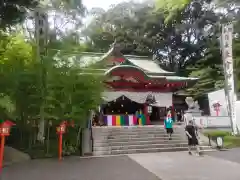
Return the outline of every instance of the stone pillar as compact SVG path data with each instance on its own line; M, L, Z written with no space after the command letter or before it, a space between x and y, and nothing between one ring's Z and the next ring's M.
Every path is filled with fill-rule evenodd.
M83 150L83 155L91 155L93 150L92 148L92 144L91 133L90 129L87 128L83 130L82 142Z
M186 125L190 119L193 120L194 120L194 117L198 117L201 116L202 111L199 108L198 102L196 100L195 103L192 97L187 97L185 100L188 106L188 110L186 112L185 110L185 115L184 115L186 119L185 120Z

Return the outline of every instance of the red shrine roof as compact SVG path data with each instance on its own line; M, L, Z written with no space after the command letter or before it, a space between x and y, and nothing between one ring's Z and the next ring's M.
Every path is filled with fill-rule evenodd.
M89 57L89 60L92 61L91 65L86 66L89 68L83 68L83 72L80 74L95 74L109 77L105 81L107 87L115 91L149 91L164 92L162 91L171 92L175 92L181 89L191 86L197 82L198 78L188 77L184 77L176 76L174 72L170 72L165 70L155 61L151 57L145 56L123 55L120 51L118 46L113 45L107 53L83 53L84 61L87 62L86 57Z

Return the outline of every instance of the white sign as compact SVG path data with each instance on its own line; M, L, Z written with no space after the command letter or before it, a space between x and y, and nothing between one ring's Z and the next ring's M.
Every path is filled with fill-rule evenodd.
M200 116L198 117L193 117L194 122L196 125L197 126L201 128L230 128L231 126L231 121L229 117L227 116Z
M235 106L236 110L236 115L237 123L236 123L238 128L239 126L240 128L240 101L236 101L236 105L235 103L236 107Z
M222 147L223 145L223 141L222 137L217 137L217 145L218 147Z
M238 131L236 121L236 110L235 105L236 99L234 81L233 65L232 48L232 43L233 29L233 25L231 24L227 24L222 26L222 53L224 70L225 78L226 85L225 85L228 104L229 109L232 123L233 133L236 134L237 134Z
M218 90L213 92L208 93L209 107L210 111L210 115L212 116L216 116L216 112L213 106L216 102L219 102L221 106L220 106L219 110L219 114L217 115L222 116L227 116L229 115L228 112L226 98L226 97L224 89L220 89L222 90Z

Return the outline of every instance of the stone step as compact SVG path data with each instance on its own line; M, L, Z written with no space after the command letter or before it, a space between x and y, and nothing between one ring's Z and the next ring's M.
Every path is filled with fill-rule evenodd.
M126 136L125 138L121 138L107 139L108 138L102 139L94 139L94 144L97 143L105 143L110 142L108 143L117 142L130 142L128 143L143 141L149 141L151 142L156 140L160 141L164 141L169 140L167 136L165 137L139 137L129 138ZM186 140L185 138L177 137L172 137L172 140Z
M149 144L135 145L119 146L111 146L111 149L112 151L117 150L125 150L138 149L142 149L157 148L168 148L183 147L187 147L187 143L180 143L174 144L168 143L164 143L162 144Z
M109 134L108 139L123 139L127 138L129 139L141 137L143 138L147 137L145 138L151 138L164 137L168 137L168 135L166 133L162 134L158 133L160 134L133 134L129 135L131 134L116 135L110 135ZM172 134L173 139L174 138L181 137L181 134Z
M95 147L106 146L117 146L138 145L143 145L156 144L173 143L177 143L175 144L182 143L187 143L187 140L174 140L165 139L161 140L156 140L148 141L150 140L140 141L132 141L118 142L120 141L114 142L116 141L108 142L95 142L94 145Z
M144 131L148 132L155 131L165 131L165 128L147 128L149 129L145 128L138 128L128 129L124 129L118 128L120 129L93 129L94 132L99 132L103 133L112 132L139 132ZM181 128L177 128L173 127L174 130L182 130Z
M143 153L148 153L165 152L169 152L182 151L186 151L188 150L187 146L185 147L172 147L168 148L170 147L164 148L152 148L140 149L136 149L120 150L112 150L110 154L109 151L96 151L95 150L94 155L113 155L126 154ZM213 150L209 147L203 147L201 151L203 152L206 151Z
M125 134L129 135L133 135L146 134L166 134L166 130L161 130L159 131L136 131L130 132L132 131L126 132L121 131L119 132L115 132L103 133L102 135L108 134L109 135L127 135ZM174 134L182 134L183 132L174 131L173 135Z
M113 132L115 131L109 132L108 134L115 135L130 134L130 135L133 134L153 134L162 133L166 133L166 130L160 130L158 131L127 131L129 132L125 131L121 131ZM107 133L103 133L103 134L107 134Z
M105 127L101 128L93 128L91 129L95 132L100 132L104 133L109 132L130 132L145 131L158 131L165 130L165 128L163 127L139 127L133 126L135 127L125 127L127 128L121 127L113 127L103 128ZM184 128L180 127L173 127L174 130L181 130Z

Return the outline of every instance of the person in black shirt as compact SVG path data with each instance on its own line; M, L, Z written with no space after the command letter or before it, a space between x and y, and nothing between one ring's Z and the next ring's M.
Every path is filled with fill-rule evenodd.
M178 112L177 115L177 121L180 122L182 121L182 116L181 112Z
M193 121L191 119L187 125L186 124L185 130L188 140L188 151L190 155L192 154L191 151L191 147L196 147L198 157L200 153L198 145L198 139L197 128L193 125Z

